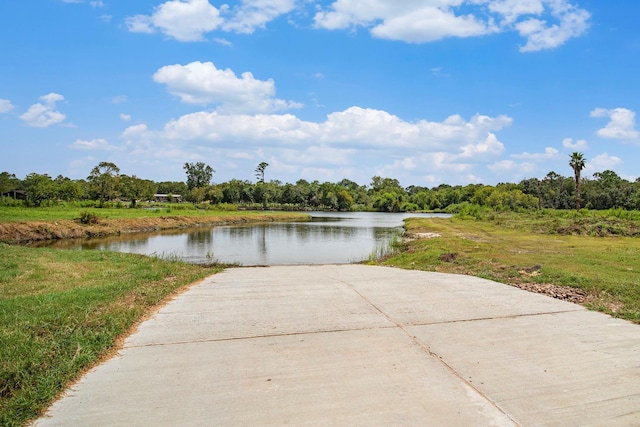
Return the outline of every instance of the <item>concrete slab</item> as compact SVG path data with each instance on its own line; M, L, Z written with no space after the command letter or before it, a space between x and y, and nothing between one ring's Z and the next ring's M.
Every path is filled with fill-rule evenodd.
M590 311L574 311L561 313L470 321L411 327L407 328L419 341L428 343L429 349L440 357L456 372L522 425L541 426L625 426L640 425L640 326Z
M189 289L141 325L125 343L118 356L93 369L50 408L46 416L34 422L38 426L97 425L367 425L537 426L542 425L640 425L640 327L574 305L496 283L471 277L355 265L229 269Z
M302 333L388 327L395 326L358 295L338 280L330 279L325 275L317 275L312 267L297 267L293 270L280 267L237 269L227 270L196 286L180 296L139 327L139 333L132 336L126 342L127 346L199 341L203 340L240 338Z

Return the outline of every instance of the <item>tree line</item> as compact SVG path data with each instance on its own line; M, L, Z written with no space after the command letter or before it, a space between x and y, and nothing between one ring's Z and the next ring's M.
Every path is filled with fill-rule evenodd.
M640 209L640 178L632 182L624 179L611 170L596 173L590 178L580 176L585 160L573 157L569 164L573 168L574 177L566 177L551 171L543 179L529 178L516 183L502 183L495 185L471 184L463 186L442 184L431 188L419 186L402 187L397 179L374 176L366 186L347 179L336 182L309 181L302 179L290 184L264 178L269 163L261 162L255 170L256 181L234 179L220 183L211 183L215 169L201 162L185 164L186 181L155 182L132 175L122 174L115 164L103 161L93 168L86 179L74 180L60 175L54 178L46 174L30 173L23 180L8 172L0 172L0 203L4 205L49 206L65 202L87 202L100 207L113 204L134 207L140 202L153 201L157 194L162 194L168 202L184 201L196 204L231 205L247 209L323 210L400 212L405 211L452 211L466 204L484 206L498 210L561 209L585 208L590 209Z

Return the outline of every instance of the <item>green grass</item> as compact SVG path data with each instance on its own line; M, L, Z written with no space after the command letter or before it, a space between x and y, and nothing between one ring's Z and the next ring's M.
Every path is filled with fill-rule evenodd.
M40 208L28 207L14 207L0 206L0 222L44 221L73 220L80 218L84 214L91 213L102 219L124 219L147 218L155 218L174 215L203 217L216 216L222 217L242 215L246 216L257 215L263 215L265 211L246 211L198 209L193 204L181 204L158 206L154 208L137 208L133 209L125 208L107 208L85 207L78 204L71 204L66 206L44 207ZM271 213L276 215L279 213Z
M132 326L164 299L178 289L214 273L219 269L129 254L104 252L38 249L0 244L0 368L0 426L22 425L39 415L66 386L83 372L112 351L118 338L125 336Z
M610 217L605 213L565 213L548 212L541 214L492 214L481 220L456 217L448 219L409 219L406 224L408 235L419 233L437 233L441 237L417 239L401 244L401 252L377 263L405 268L472 275L514 285L533 284L564 286L583 290L588 296L585 306L640 324L640 238L625 235L636 235L638 225L634 219ZM603 232L599 224L616 224L605 237L599 237ZM537 265L542 267L532 275L527 270ZM456 254L448 258L442 254Z

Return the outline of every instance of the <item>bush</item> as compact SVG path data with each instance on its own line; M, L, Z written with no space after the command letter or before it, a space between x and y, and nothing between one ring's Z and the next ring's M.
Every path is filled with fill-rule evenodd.
M22 200L14 199L10 197L0 197L0 206L11 207L24 207L25 205L24 201Z
M488 213L492 212L491 208L484 207L476 204L472 204L468 202L463 202L458 204L450 205L445 209L445 212L452 214L460 218L473 218L479 220L484 219Z
M99 217L94 213L87 211L82 211L81 213L80 211L80 216L77 220L82 224L86 225L97 224L99 223Z
M207 205L206 209L208 210L221 211L236 211L238 210L238 206L234 204L224 203L219 203L217 204Z

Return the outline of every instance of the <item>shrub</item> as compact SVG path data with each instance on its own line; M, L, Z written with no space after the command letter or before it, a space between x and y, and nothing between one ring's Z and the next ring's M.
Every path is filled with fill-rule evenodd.
M87 211L82 211L81 213L80 211L80 216L77 220L82 224L86 225L95 224L99 223L99 217L94 213Z

